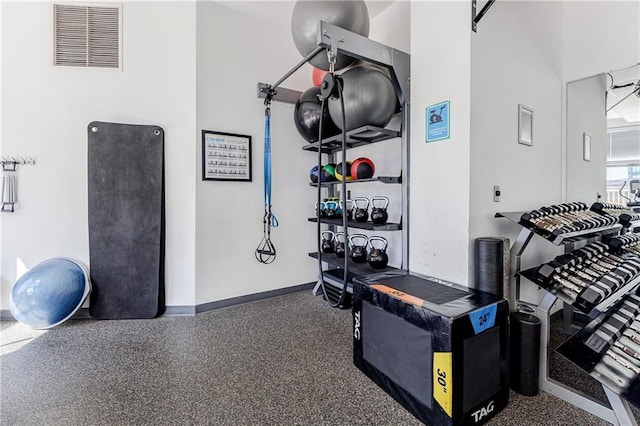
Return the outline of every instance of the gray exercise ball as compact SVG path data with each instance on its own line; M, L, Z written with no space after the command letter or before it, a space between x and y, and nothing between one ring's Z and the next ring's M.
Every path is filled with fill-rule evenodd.
M369 16L367 6L363 0L353 1L312 1L298 0L294 6L291 21L291 30L296 48L303 57L310 53L317 45L318 22L323 21L361 35L365 37L369 36ZM324 70L329 70L329 63L327 58L326 51L322 51L308 62L315 67ZM335 66L336 70L343 68L356 61L349 56L338 54Z
M348 69L341 76L343 80L343 93L346 124L346 132L365 125L383 127L387 125L395 112L397 98L391 80L383 72L376 68L362 66ZM339 128L343 130L342 113L340 100L329 99L329 112L332 119Z

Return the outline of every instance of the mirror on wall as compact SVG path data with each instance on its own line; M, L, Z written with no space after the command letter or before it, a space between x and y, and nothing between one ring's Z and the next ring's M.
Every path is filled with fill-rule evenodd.
M566 192L566 201L581 201L589 204L598 200L625 205L629 202L640 201L640 63L624 68L607 72L572 82L567 84Z

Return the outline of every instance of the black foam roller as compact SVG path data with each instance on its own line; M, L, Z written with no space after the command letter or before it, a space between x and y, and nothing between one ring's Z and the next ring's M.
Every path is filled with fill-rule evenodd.
M539 382L539 367L541 323L538 317L528 314L520 312L515 312L510 315L510 341L509 360L510 382L511 389L522 395L529 396L534 396L538 394Z
M493 294L501 298L504 297L503 283L504 277L504 242L501 238L486 237L475 239L475 288L482 291Z

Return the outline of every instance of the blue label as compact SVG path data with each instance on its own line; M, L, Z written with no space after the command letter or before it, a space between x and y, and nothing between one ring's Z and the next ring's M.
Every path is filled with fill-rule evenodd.
M450 115L449 110L450 108L449 101L446 101L426 108L426 142L430 142L449 138L450 121L449 119Z
M494 326L496 317L497 308L497 304L494 304L468 314L474 329L476 335Z

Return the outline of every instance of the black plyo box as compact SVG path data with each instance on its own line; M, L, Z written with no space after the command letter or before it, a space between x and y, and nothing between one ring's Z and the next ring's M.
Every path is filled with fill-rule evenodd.
M509 392L507 356L508 352L508 303L492 295L437 280L408 275L391 278L375 283L354 283L353 306L354 364L424 424L443 425L479 424L487 421L507 405Z

